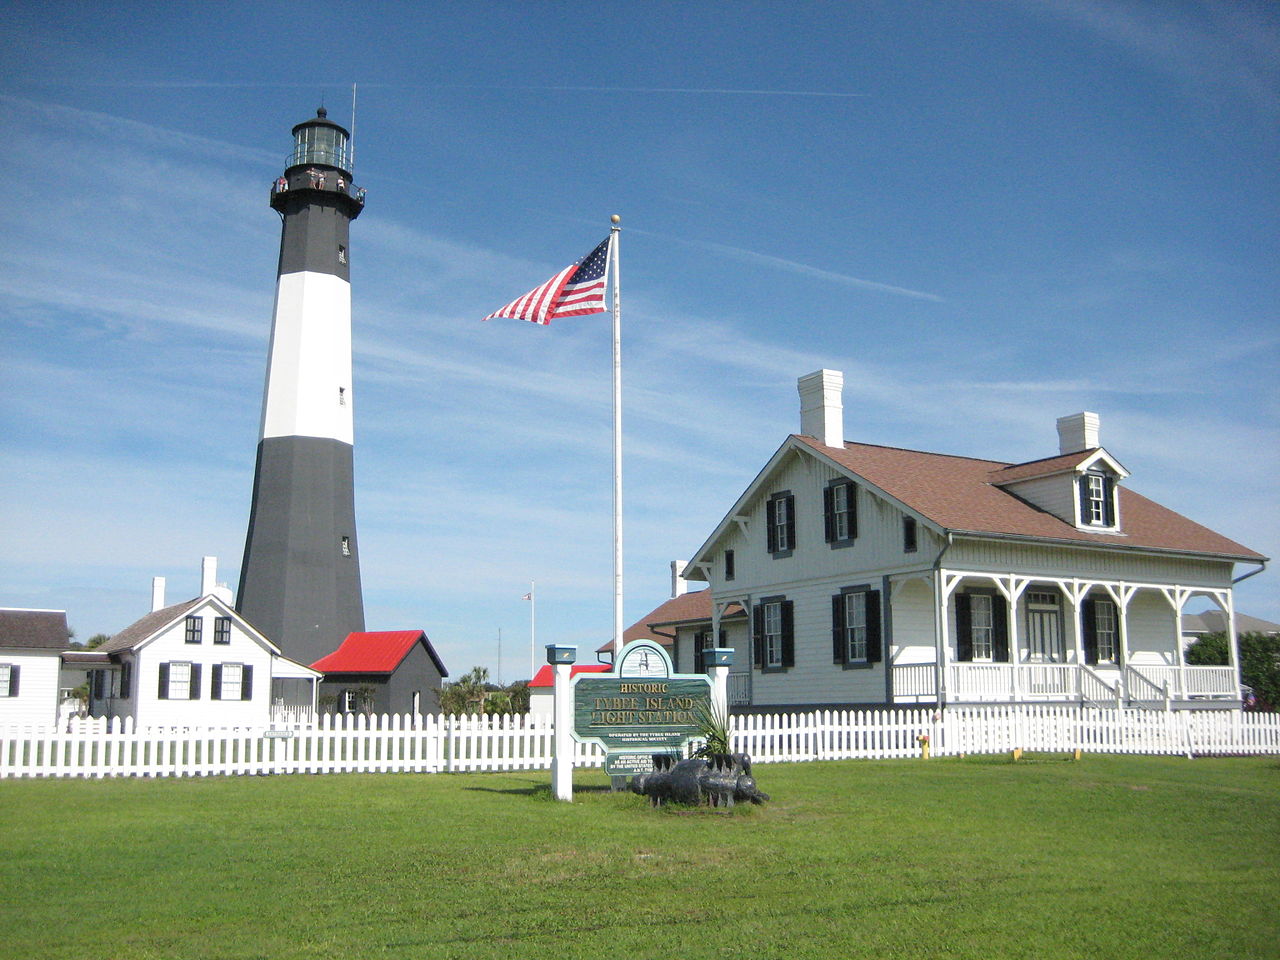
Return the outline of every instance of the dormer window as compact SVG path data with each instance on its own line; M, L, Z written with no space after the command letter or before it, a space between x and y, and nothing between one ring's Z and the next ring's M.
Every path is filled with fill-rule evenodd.
M1107 474L1095 472L1088 472L1079 477L1080 504L1080 525L1087 527L1115 527L1115 501L1114 478Z

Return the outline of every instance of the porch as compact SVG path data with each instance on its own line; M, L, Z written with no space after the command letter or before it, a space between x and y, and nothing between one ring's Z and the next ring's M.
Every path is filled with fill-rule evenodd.
M941 670L933 663L894 665L892 681L895 703L937 703L939 675L943 681L943 700L948 703L1045 702L1079 702L1100 705L1136 705L1167 706L1177 702L1239 701L1233 666L1086 665L1037 663L973 663L951 662Z

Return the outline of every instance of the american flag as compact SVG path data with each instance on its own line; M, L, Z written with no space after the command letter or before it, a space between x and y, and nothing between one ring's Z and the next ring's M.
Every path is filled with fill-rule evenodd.
M606 238L590 254L561 271L544 283L483 319L505 318L529 321L545 325L554 319L605 312L605 292L610 240Z

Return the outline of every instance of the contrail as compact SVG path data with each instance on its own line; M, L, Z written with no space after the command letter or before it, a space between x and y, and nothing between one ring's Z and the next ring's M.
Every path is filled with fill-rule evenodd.
M831 98L843 99L866 98L870 94L830 91L774 90L726 88L676 88L600 86L542 85L523 86L499 85L384 83L360 81L362 87L382 88L456 90L534 90L576 92L604 92L670 94L689 94ZM176 80L170 81L77 81L46 80L37 82L51 86L129 88L235 88L242 89L265 88L321 88L349 86L350 81L332 81L290 82L256 81L233 82Z
M763 264L790 272L864 289L935 302L945 302L944 298L935 294L869 280L819 268L810 265L717 242L670 237L631 227L628 232L635 234L642 234L687 245L713 250L743 261Z

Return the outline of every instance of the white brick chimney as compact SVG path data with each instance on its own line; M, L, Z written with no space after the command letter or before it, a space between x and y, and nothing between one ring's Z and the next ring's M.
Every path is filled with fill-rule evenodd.
M827 446L844 447L842 394L843 374L839 371L821 369L798 379L797 384L801 402L801 434L813 437Z
M1059 440L1060 454L1069 454L1097 448L1101 446L1099 438L1100 430L1100 419L1098 414L1086 411L1057 419L1057 426Z
M212 556L204 556L201 563L201 575L200 596L204 597L214 592L217 585L216 578L217 558Z
M688 562L676 560L670 562L671 576L671 600L688 593L688 582L681 574Z
M152 579L151 611L154 612L162 609L165 605L165 590L166 582L164 577L157 576Z

